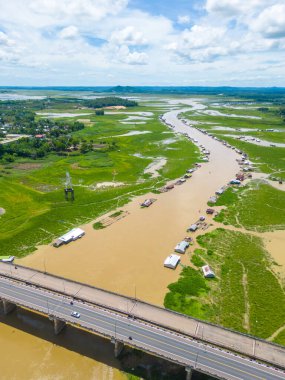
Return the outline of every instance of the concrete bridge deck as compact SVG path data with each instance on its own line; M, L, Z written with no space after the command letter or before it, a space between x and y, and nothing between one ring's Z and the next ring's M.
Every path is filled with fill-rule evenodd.
M277 370L272 367L285 368L285 348L209 324L133 299L41 272L18 266L16 270L13 265L0 263L0 296L5 302L7 312L15 304L46 314L55 320L56 328L60 329L63 325L60 321L74 324L91 331L111 338L119 351L119 343L124 343L138 348L181 364L189 368L194 368L202 372L211 374L219 378L232 379L285 379L285 371ZM71 311L77 311L82 315L77 319L71 316ZM269 366L250 360L252 358L258 359L270 364ZM73 305L69 304L73 299Z

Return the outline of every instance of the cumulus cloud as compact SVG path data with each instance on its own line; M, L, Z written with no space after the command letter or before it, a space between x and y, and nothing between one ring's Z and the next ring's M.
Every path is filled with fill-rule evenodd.
M218 78L230 73L229 77L236 78L237 65L241 65L246 73L254 63L255 67L261 67L260 62L273 59L277 62L282 62L285 48L285 5L283 0L200 0L199 10L189 11L189 7L179 9L180 15L167 16L160 12L146 12L139 8L140 2L136 2L137 8L127 6L129 0L0 0L0 59L2 63L0 74L0 80L8 78L7 73L10 69L10 80L12 85L15 71L20 77L25 72L33 78L39 78L44 75L48 78L68 78L72 83L79 80L75 73L81 72L80 81L86 76L87 83L90 78L98 78L97 73L101 72L101 78L108 81L110 71L114 74L113 78L121 82L137 71L145 74L143 81L148 79L165 84L178 82L183 83L189 76L197 82L204 83L210 71L215 72ZM279 76L282 66L275 65L272 69L272 78ZM133 74L133 79L136 83L139 77Z
M195 25L190 29L184 30L175 43L173 42L165 46L167 50L171 50L177 55L187 60L192 61L206 62L211 61L216 58L227 55L230 49L220 42L226 34L226 29L222 27L212 27L204 25Z
M111 43L120 45L123 44L130 46L137 45L143 45L147 43L147 39L143 37L143 33L136 31L134 27L132 26L128 26L123 29L114 31L111 35L110 40Z
M260 13L257 19L253 20L252 29L259 32L266 37L271 38L285 38L285 4L279 3L265 9Z
M122 45L124 46L119 47L116 53L116 57L120 62L132 65L143 65L147 64L148 60L148 56L145 52L132 51L131 52L127 45Z
M79 35L77 27L71 25L71 26L66 27L62 29L59 33L59 37L63 39L72 39L78 36Z
M195 25L189 30L185 30L182 34L182 42L183 46L187 49L192 48L200 48L211 45L212 46L219 43L220 40L224 35L226 31L225 28L217 27L211 27L203 25Z

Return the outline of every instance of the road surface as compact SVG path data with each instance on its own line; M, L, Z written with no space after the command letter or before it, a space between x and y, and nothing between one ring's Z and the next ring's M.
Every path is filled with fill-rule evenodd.
M267 366L210 346L200 343L180 334L137 320L122 315L103 308L94 306L80 301L75 301L71 304L72 297L65 296L4 277L0 277L0 297L26 307L58 318L108 337L112 337L120 341L176 362L216 376L221 378L250 380L263 379L277 380L285 379L285 372ZM75 318L71 316L72 311L80 312L80 318Z

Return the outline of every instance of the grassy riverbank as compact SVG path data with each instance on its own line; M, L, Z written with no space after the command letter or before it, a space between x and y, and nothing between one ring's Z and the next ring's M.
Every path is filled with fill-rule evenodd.
M227 206L215 218L216 221L232 225L236 227L243 227L249 230L253 230L261 232L285 228L285 192L276 189L259 181L255 181L249 183L246 187L238 189L228 188L218 199L216 206Z
M184 268L178 281L168 286L170 291L165 298L165 306L174 310L237 330L263 338L268 338L285 323L285 291L274 272L274 265L264 247L261 239L251 235L222 229L217 229L212 232L198 237L198 241L203 250L199 250L199 257L210 265L216 274L216 279L204 279L199 268L195 269L188 267Z

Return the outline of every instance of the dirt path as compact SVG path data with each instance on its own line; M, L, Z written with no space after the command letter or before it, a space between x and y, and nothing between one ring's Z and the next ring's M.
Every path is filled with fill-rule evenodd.
M269 341L273 341L279 334L280 333L284 330L285 330L285 325L282 326L278 329L268 338L266 339Z

